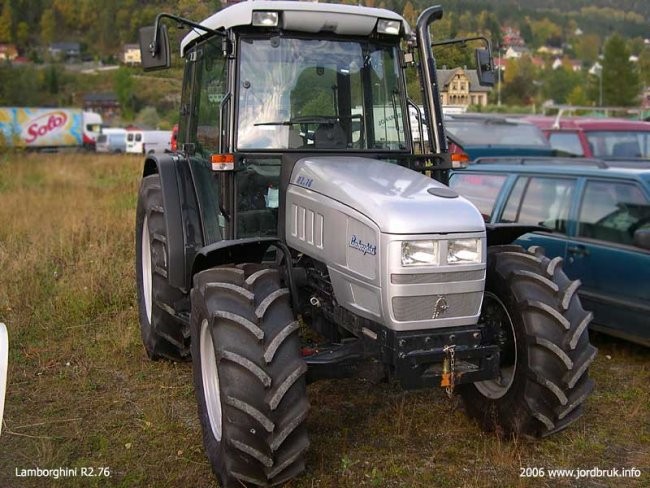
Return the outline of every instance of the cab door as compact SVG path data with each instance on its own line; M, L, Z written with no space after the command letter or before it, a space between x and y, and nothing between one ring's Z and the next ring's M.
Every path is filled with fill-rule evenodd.
M213 39L198 44L187 53L178 137L179 148L188 160L199 209L204 245L208 245L228 237L230 231L229 192L233 171L212 171L212 155L226 152L225 131L229 118L224 106L227 101L229 60L223 53L220 43L215 43Z
M582 280L580 295L584 307L594 313L594 327L603 329L609 333L637 341L650 343L650 251L635 246L633 236L638 227L650 223L650 201L637 183L593 178L586 180L583 185L577 210L577 220L575 228L568 240L564 268L569 278Z

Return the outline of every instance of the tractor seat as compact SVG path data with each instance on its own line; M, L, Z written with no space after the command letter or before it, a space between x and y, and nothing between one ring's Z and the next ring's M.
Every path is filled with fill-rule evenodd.
M344 130L338 122L332 122L330 123L323 123L318 126L314 133L313 139L315 148L324 148L328 149L343 148L347 148L347 138Z

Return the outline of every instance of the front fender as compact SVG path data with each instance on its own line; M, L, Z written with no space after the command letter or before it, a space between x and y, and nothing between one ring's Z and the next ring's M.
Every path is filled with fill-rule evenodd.
M280 240L276 237L253 237L233 240L224 240L211 244L200 249L195 255L192 266L192 276L201 271L212 267L231 263L236 264L250 262L261 262L264 255L270 246L275 245L280 245Z

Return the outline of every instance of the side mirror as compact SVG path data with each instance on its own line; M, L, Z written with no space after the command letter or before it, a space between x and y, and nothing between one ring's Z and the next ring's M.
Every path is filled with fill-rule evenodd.
M633 239L633 244L637 247L643 249L650 250L650 228L642 228L644 229L639 229L634 232Z
M166 69L171 66L171 62L169 40L166 26L156 22L155 26L142 27L139 31L139 40L141 55L141 63L144 70L147 71Z
M483 48L476 48L477 74L480 86L493 86L495 83L495 73L493 67L492 57L489 49Z

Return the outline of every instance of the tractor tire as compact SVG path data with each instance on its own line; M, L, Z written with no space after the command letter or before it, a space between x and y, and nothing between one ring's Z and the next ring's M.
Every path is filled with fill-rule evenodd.
M488 248L486 287L480 321L493 341L500 345L500 360L501 374L498 379L463 385L458 388L468 415L476 419L484 429L508 436L544 437L567 427L582 415L584 402L593 389L594 383L588 376L588 370L598 351L590 344L587 327L593 315L583 309L576 292L581 282L569 280L561 268L562 258L548 259L540 247L531 247L527 252L518 246L496 246Z
M154 360L164 358L175 361L182 361L189 359L189 328L175 317L174 306L186 297L180 290L169 285L167 278L168 262L166 227L164 217L165 212L159 176L155 174L143 178L140 187L136 212L136 270L140 328L142 340L148 356Z
M278 271L258 265L250 264L233 267L216 267L200 272L195 276L191 296L191 343L193 363L193 375L205 450L214 472L223 486L274 486L292 479L304 470L304 457L309 445L305 421L309 407L305 378L307 367L301 355L298 333L299 324L290 308L290 294L287 288L282 288Z

